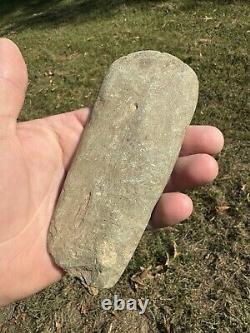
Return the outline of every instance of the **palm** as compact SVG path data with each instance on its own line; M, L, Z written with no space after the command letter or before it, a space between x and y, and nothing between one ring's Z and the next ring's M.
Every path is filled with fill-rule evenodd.
M47 250L47 233L53 211L68 167L75 151L82 132L88 117L88 109L80 110L46 118L17 124L16 119L23 104L27 81L26 69L22 56L14 44L7 40L0 38L0 154L1 158L0 171L1 178L0 185L0 304L24 297L40 290L61 277L62 273L61 269L54 264ZM211 155L219 152L223 145L223 136L216 128L209 126L190 126L186 134L181 152L170 181L156 206L152 215L151 226L156 227L162 227L180 222L192 213L192 201L188 196L178 191L209 182L214 179L217 174L217 163Z
M24 271L32 279L33 274L37 282L37 275L43 270L39 289L60 276L61 272L52 262L46 248L47 231L61 184L64 178L65 172L82 132L83 126L87 118L87 112L77 112L17 124L16 132L2 140L1 153L4 158L0 168L1 174L5 174L1 186L1 195L5 199L1 201L0 211L4 213L1 215L0 236L0 269L3 273L0 278L2 286L14 285L16 290L10 289L16 293L24 289L23 282L20 278L20 286L17 282ZM30 288L30 281L27 280L27 288ZM31 291L37 291L36 284Z

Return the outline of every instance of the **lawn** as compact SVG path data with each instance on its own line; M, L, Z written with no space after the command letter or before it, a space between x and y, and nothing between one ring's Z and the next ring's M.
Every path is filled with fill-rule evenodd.
M200 94L193 124L211 124L219 127L225 135L225 148L218 158L220 173L218 179L212 184L190 192L195 208L192 217L181 225L152 233L146 232L133 258L120 281L114 288L100 292L97 296L90 295L77 281L67 277L36 295L2 309L0 313L0 332L62 332L102 332L107 333L120 332L205 333L249 332L250 322L250 253L249 212L250 196L249 167L250 127L247 67L249 63L248 49L250 33L250 3L246 1L224 1L174 0L170 1L60 0L7 1L1 0L0 9L0 36L11 38L21 49L28 65L29 75L29 87L23 112L19 120L22 121L68 111L81 106L93 104L105 72L111 63L120 56L139 50L152 49L170 53L180 58L196 71L200 84ZM105 298L111 298L116 294L126 299L146 297L151 300L144 315L128 311L106 312L101 309L100 301Z

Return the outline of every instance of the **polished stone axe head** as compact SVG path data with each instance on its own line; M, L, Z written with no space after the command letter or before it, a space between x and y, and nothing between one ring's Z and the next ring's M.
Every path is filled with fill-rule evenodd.
M119 59L112 64L103 82L89 122L85 129L59 198L50 227L48 238L48 248L56 263L71 275L80 278L85 285L98 288L110 288L117 282L128 264L150 219L152 211L168 181L179 153L186 129L191 120L197 103L198 93L198 80L193 70L177 58L171 55L154 51L142 51L133 53Z

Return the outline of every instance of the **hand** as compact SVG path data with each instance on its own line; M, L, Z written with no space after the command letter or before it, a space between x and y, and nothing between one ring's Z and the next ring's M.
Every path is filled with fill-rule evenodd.
M47 249L47 233L54 208L68 167L88 119L89 109L84 109L32 121L17 123L17 117L23 105L27 84L27 70L22 56L16 45L7 39L0 39L0 153L1 159L0 170L0 305L6 304L12 301L23 298L38 291L61 278L63 271L53 263ZM187 218L192 213L192 201L188 196L177 192L181 190L208 183L216 177L218 170L217 163L211 155L218 153L223 147L223 136L218 129L208 126L190 126L187 131L181 152L181 156L177 162L170 181L166 188L153 213L151 222L153 227L163 227L177 223Z

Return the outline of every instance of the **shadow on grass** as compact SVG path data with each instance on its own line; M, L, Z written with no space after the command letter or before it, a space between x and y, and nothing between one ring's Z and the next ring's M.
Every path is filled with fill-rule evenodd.
M33 0L29 1L21 0L4 0L0 5L0 20L5 18L8 16L13 15L13 20L16 24L9 19L8 22L12 23L16 26L19 26L21 29L28 26L31 27L35 25L46 24L55 24L65 22L72 22L72 19L76 18L93 19L112 15L112 12L118 7L122 6L124 7L129 6L148 5L160 2L160 0L85 0L74 0L70 2L66 0Z
M28 1L22 0L2 0L0 7L0 26L3 21L2 26L0 31L0 35L6 34L14 30L22 31L26 28L50 26L56 26L60 24L66 24L82 20L86 21L109 17L113 15L115 11L121 8L131 7L148 8L159 3L163 6L169 3L171 6L171 1L153 0L75 0L70 2L67 0L32 0ZM179 9L184 11L193 10L207 1L204 0L186 0L181 3ZM236 3L236 0L213 0L212 2L219 4L227 4ZM241 0L243 4L249 0Z

